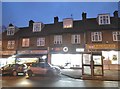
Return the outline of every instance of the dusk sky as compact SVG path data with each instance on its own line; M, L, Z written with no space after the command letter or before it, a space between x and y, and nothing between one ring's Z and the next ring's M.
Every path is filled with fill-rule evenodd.
M86 12L87 14L87 18L96 18L98 14L106 13L110 13L111 16L113 16L113 12L116 10L118 10L118 3L116 2L83 2L3 2L2 5L2 24L6 26L8 26L10 22L11 23L18 27L24 27L28 26L28 24L29 20L33 20L35 22L42 22L46 24L53 23L55 15L59 17L59 21L61 21L65 18L70 18L72 13L72 18L75 20L81 20L82 15L82 12Z

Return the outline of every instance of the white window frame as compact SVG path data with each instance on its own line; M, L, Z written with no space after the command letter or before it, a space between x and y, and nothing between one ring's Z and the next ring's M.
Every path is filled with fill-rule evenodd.
M91 41L94 42L98 42L102 41L102 32L91 32Z
M62 44L62 35L54 35L54 44Z
M45 46L45 37L40 37L38 38L37 39L37 46Z
M7 44L7 49L14 49L15 45L15 41L13 40L9 40Z
M30 45L30 39L28 38L23 38L22 41L22 47L29 47Z
M41 25L42 27L41 23L42 24L41 22L37 22L33 23L33 32L40 32L41 30Z
M120 39L117 37L120 36L120 31L115 31L111 34L113 34L113 41L120 41Z
M75 34L71 36L71 43L74 44L80 44L81 40L80 42L81 39L80 34Z
M110 23L110 15L108 14L102 14L100 15L99 16L99 25L111 24Z
M73 26L73 19L71 18L66 18L68 19L64 19L63 22L63 28L72 28Z
M15 31L15 27L13 26L11 26L7 28L7 35L14 35Z

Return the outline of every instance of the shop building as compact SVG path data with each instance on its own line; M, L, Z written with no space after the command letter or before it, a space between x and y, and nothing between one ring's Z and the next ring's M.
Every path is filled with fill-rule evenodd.
M100 14L94 18L87 18L87 14L86 13L82 13L82 20L75 20L72 18L66 18L61 22L60 22L58 17L54 17L54 23L49 24L45 24L41 22L35 22L31 20L30 19L28 27L24 27L18 28L11 24L9 26L7 30L3 33L2 38L2 56L5 57L18 53L18 54L22 54L26 53L31 54L39 54L41 58L42 56L47 55L46 61L52 64L62 66L66 66L68 63L70 67L75 67L82 68L82 57L85 52L92 52L90 51L98 52L102 52L102 53L106 61L108 57L111 58L115 59L117 62L118 60L118 55L119 49L120 33L119 28L120 30L119 23L120 19L118 16L118 11L115 11L112 17L110 14ZM113 56L109 55L111 52ZM114 61L115 64L119 64L118 63ZM112 53L114 49L115 53ZM117 57L117 61L116 58L116 56Z

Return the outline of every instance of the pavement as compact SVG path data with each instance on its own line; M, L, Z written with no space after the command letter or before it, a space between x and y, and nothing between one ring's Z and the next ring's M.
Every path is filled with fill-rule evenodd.
M82 73L82 69L61 69L61 74L62 74L69 77L76 79L84 79L82 80L87 79L87 80L91 79L93 80L94 79L106 81L120 81L120 75L119 77L120 70L104 70L104 76L96 76L93 78L90 77L92 76L87 77L89 76L83 78Z

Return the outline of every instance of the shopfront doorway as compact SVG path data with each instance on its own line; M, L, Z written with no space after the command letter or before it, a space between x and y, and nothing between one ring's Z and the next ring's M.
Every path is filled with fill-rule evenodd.
M103 64L102 53L100 52L101 53L96 52L93 52L89 53L83 53L82 57L83 55L82 60L82 75L83 79L89 79L87 78L93 79L97 77L97 76L101 76L102 77L104 75L103 70Z

